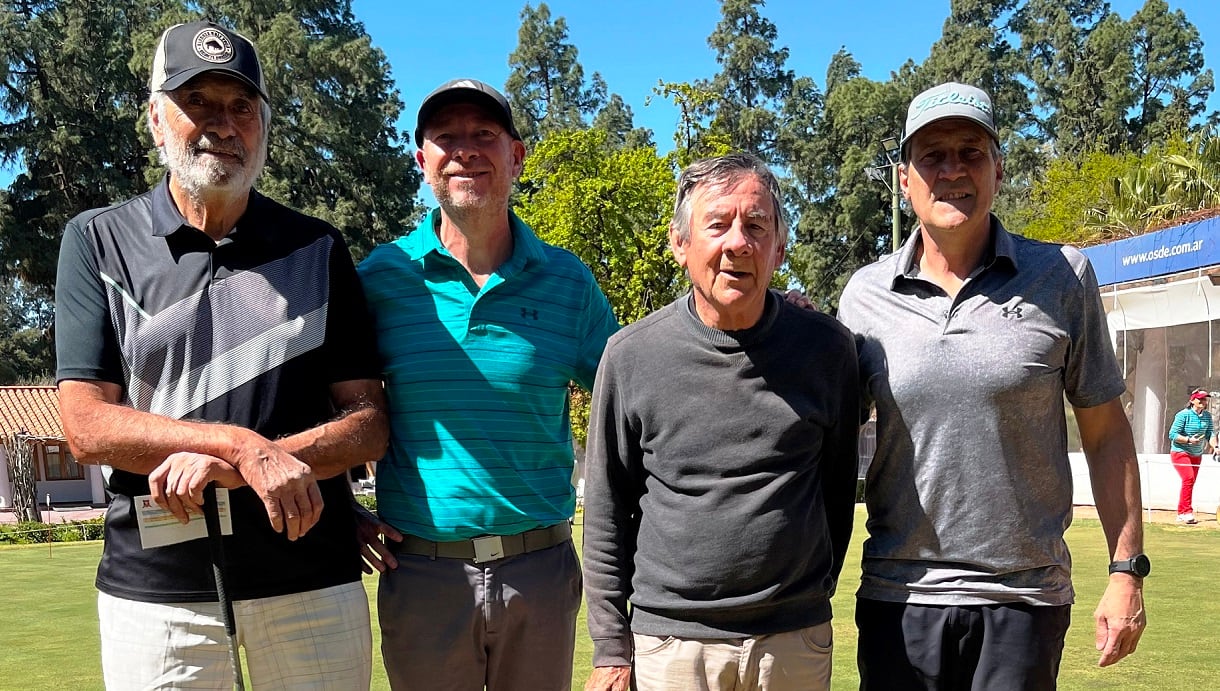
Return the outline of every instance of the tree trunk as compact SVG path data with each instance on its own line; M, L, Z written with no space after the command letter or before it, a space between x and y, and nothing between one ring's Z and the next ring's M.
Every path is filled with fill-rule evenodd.
M26 435L18 433L5 440L6 451L12 476L13 502L15 513L19 521L28 521L41 522L41 516L38 510L33 466L32 439Z

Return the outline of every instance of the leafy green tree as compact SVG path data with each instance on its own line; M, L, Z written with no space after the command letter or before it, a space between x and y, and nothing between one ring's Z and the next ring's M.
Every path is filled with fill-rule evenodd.
M613 146L610 134L597 128L554 132L537 144L527 158L521 180L530 193L516 211L545 241L571 250L587 264L610 301L620 323L630 323L673 300L681 290L680 271L668 252L668 223L675 192L675 171L670 157L658 156L654 147L625 148Z
M0 64L4 84L0 94L0 159L19 172L0 196L0 267L5 278L0 293L0 383L11 384L46 380L54 366L50 337L50 302L60 235L67 220L83 210L136 194L142 190L145 152L136 135L135 123L143 112L145 81L127 69L134 27L151 21L150 3L131 0L106 3L78 2L11 2L0 8Z
M1196 133L1182 142L1182 153L1172 152L1175 147L1172 140L1163 161L1170 181L1168 195L1181 214L1188 214L1201 209L1220 208L1220 137L1207 133L1200 134Z
M802 285L807 294L829 308L837 304L837 296L853 271L889 251L891 237L889 175L886 169L883 184L866 175L866 168L888 164L880 143L885 137L899 134L908 98L902 79L909 78L910 66L904 67L902 78L880 83L860 76L841 78L846 75L859 73L853 56L842 51L833 59L828 71L837 77L826 80L836 86L825 93L821 114L804 123L804 129L814 132L813 142L804 142L800 127L791 131L792 143L786 147L795 152L790 181L795 185L789 201L797 207L796 242L789 254L789 266L793 279ZM812 85L798 80L805 102L816 102ZM785 112L796 109L790 105Z
M1096 232L1088 227L1091 212L1100 208L1107 188L1116 179L1120 178L1129 170L1139 165L1139 158L1131 154L1113 154L1102 151L1085 152L1078 158L1062 156L1051 162L1043 178L1035 183L1031 192L1033 203L1030 209L1037 212L1024 223L1024 235L1036 239L1082 245L1096 243Z
M721 70L711 81L700 83L699 87L717 94L714 110L718 128L729 134L731 147L736 150L752 152L773 163L780 162L777 144L779 133L778 113L790 91L795 77L793 71L784 68L789 52L788 48L775 46L778 33L776 26L758 12L765 0L721 0L721 19L708 39L708 44L714 51Z
M0 159L19 170L0 207L0 258L6 275L19 277L25 285L48 295L54 280L58 243L65 222L78 212L136 194L144 185L145 149L137 139L135 126L143 111L147 80L127 69L137 26L149 23L152 10L148 3L131 0L101 3L80 0L59 2L11 2L0 9L0 63L3 67L3 90L0 94Z
M530 146L553 131L585 127L587 117L596 113L606 99L606 86L600 75L594 73L590 84L586 84L583 68L579 61L577 48L568 41L567 22L562 16L552 20L549 7L541 2L536 9L527 3L521 13L517 47L509 57L510 74L505 85L506 94L512 106L518 131Z
M715 92L691 83L661 81L653 90L654 94L671 100L679 110L679 119L673 137L677 167L681 168L698 159L725 154L732 150L731 135L722 129L721 124L710 120L710 114L717 97Z

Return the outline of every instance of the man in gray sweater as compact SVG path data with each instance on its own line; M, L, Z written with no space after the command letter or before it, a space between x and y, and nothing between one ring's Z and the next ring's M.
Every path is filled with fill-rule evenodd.
M783 257L787 231L776 177L754 156L737 154L696 162L682 173L670 232L671 250L692 279L692 292L615 335L609 341L595 381L587 453L584 548L589 629L594 643L594 671L585 689L626 689L633 676L639 689L720 688L718 678L739 679L758 689L821 689L829 686L832 635L830 603L851 533L857 463L858 397L856 354L852 335L829 316L788 304L767 288Z

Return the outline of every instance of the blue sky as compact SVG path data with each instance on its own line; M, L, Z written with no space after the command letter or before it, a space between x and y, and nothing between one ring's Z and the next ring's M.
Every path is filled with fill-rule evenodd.
M619 94L633 110L636 125L651 128L662 151L670 148L678 113L667 100L650 96L658 81L679 82L709 78L719 70L706 39L720 18L718 0L553 0L547 3L553 18L563 16L587 76L599 71L611 92ZM519 16L525 0L463 0L454 2L379 0L353 0L353 10L379 48L385 52L405 108L398 128L412 133L420 100L434 87L454 77L475 77L501 88L509 75L508 56L516 47ZM826 64L842 45L861 63L865 76L884 81L909 58L921 63L939 36L950 6L948 1L864 0L845 2L810 0L769 0L761 12L778 27L777 45L789 47L788 68L824 87ZM1220 15L1215 0L1169 0L1170 9L1181 9L1200 32L1204 45L1206 66L1220 75ZM1112 9L1128 19L1143 5L1143 0L1111 0ZM1210 110L1220 109L1220 95L1212 94ZM428 204L434 203L426 188L420 194Z

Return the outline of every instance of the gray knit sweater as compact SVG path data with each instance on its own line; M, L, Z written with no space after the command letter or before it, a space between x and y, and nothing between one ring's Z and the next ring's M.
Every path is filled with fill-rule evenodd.
M852 335L833 318L787 304L771 293L761 322L746 331L724 332L704 326L693 313L689 294L621 331L609 340L596 378L587 451L584 527L584 562L589 624L596 666L631 664L631 632L701 638L752 636L789 631L826 622L831 616L829 599L841 569L852 526L857 456L858 410L857 360Z

